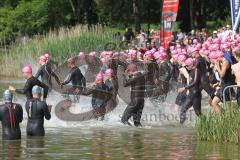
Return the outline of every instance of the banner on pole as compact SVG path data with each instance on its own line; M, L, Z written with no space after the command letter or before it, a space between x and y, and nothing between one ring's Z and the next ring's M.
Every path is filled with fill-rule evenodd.
M161 26L160 33L160 37L161 45L166 49L167 49L169 44L171 40L173 27L177 17L178 10L179 4L179 0L164 0L163 2L162 11Z
M231 8L231 12L232 22L232 26L234 26L236 22L240 7L240 0L230 0Z

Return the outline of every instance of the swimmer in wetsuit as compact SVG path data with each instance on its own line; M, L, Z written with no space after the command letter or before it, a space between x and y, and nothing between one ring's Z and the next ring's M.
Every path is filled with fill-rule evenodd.
M183 92L187 90L189 90L189 94L187 96L185 101L182 105L182 107L180 113L180 123L182 124L185 122L186 118L186 113L189 108L193 106L194 110L196 115L199 116L202 114L201 111L201 101L202 97L201 90L202 92L201 85L201 73L197 67L196 66L195 62L192 58L188 58L185 62L185 63L189 70L191 70L189 76L189 85L185 86L187 87L181 88L180 87L179 92Z
M50 113L47 105L46 102L42 101L41 100L41 88L37 86L34 86L32 90L33 99L30 99L26 102L25 107L28 117L27 125L27 129L26 131L28 136L43 136L45 135L44 124L44 116L48 121L51 117L51 115Z
M23 114L22 107L20 104L12 103L13 95L9 90L6 90L3 95L3 96L5 103L6 104L0 105L0 120L2 123L2 138L5 140L10 140L21 139L21 132L19 124L22 122L23 118Z
M97 117L101 117L100 120L104 120L104 116L106 112L106 108L105 107L107 100L108 99L104 98L103 99L104 95L99 95L101 94L99 93L104 94L100 92L100 93L97 91L109 91L109 87L103 82L103 77L104 79L102 72L98 73L96 77L95 84L92 88L87 91L84 92L84 95L88 95L92 94L92 101L91 101L94 112L94 116ZM98 107L99 109L101 106L101 109L98 113L97 111Z
M75 61L74 58L70 58L69 60L68 58L68 67L72 68L71 69L69 73L69 76L67 80L62 83L61 82L61 86L68 84L71 82L72 84L72 89L75 94L78 95L81 93L86 86L86 80L82 73L81 74L81 70L75 65ZM79 97L75 97L77 98L77 101L79 101Z
M114 75L114 71L111 69L107 69L105 73L105 77L106 77L105 83L108 87L110 91L112 91L114 96L117 96L118 90L118 83Z
M48 86L41 82L36 78L32 75L32 67L27 65L28 66L25 66L22 70L24 78L27 79L27 80L23 89L16 89L15 87L11 86L10 85L9 90L13 91L17 93L26 95L27 100L30 99L32 99L32 90L33 86L37 85L41 87L44 91L43 99L45 102L48 94Z
M213 99L215 90L213 87L211 87L209 79L210 64L205 58L200 55L198 50L196 49L195 49L192 54L195 59L196 57L196 66L201 73L201 86L211 98L212 99Z
M39 59L39 63L41 66L38 70L35 76L37 78L41 77L41 81L49 87L49 90L52 86L52 82L51 77L55 77L54 78L59 85L60 85L60 81L56 74L53 72L51 67L47 63L48 58L47 57L43 55L43 57L42 55Z
M142 126L140 122L144 105L144 100L145 82L145 74L144 74L137 72L137 66L132 63L132 64L129 65L127 71L126 71L128 75L125 75L124 83L124 87L131 86L131 92L130 94L131 100L124 112L122 118L121 117L121 121L123 124L132 125L127 121L131 118L129 117L133 117L134 124L136 127L140 127Z

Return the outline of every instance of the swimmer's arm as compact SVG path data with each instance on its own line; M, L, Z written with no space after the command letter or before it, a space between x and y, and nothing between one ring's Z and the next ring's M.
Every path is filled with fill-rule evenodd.
M75 72L71 72L71 73L67 80L62 83L62 85L65 85L71 82L73 78L73 73Z
M44 115L46 120L50 120L51 116L51 115L48 108L47 104L44 102L42 102L43 104L42 103L43 107Z
M53 72L51 74L54 78L59 85L60 83L60 81L57 75Z
M23 89L16 89L15 92L19 94L26 94L28 90L31 90L30 86L31 88L29 81L27 81Z

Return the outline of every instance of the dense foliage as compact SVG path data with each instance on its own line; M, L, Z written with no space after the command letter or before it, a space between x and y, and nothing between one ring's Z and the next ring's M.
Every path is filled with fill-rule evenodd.
M7 44L16 39L16 37L29 36L36 34L43 34L51 29L66 26L73 26L77 24L94 24L99 23L124 28L125 24L135 24L137 31L141 28L140 23L155 24L159 24L160 22L162 0L122 0L118 1L114 0L0 0L0 45ZM184 31L188 31L192 28L198 27L196 28L206 27L208 21L212 21L217 22L211 27L216 27L224 23L228 19L229 21L230 11L229 13L230 8L229 1L225 0L213 0L209 1L195 0L188 1L180 0L180 6L178 20L180 22L180 26Z

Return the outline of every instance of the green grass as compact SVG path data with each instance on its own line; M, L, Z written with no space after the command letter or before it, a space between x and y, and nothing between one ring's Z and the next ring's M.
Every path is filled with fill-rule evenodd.
M203 116L199 118L196 124L197 132L197 136L199 140L207 141L220 142L224 142L222 143L229 142L239 144L240 138L240 111L237 107L230 112L228 112L221 116L213 113L209 113L207 116Z
M46 53L48 53L52 56L55 61L61 62L65 61L68 57L77 55L78 51L83 51L86 53L93 50L96 51L103 51L105 44L110 42L114 42L113 38L113 34L116 30L111 28L103 27L100 25L95 26L90 29L86 26L82 25L79 25L72 28L61 28L58 30L50 32L46 35L37 35L30 39L23 42L12 45L9 49L4 49L0 50L1 59L0 60L0 75L16 77L21 76L21 70L22 66L26 64L37 65L39 55Z

